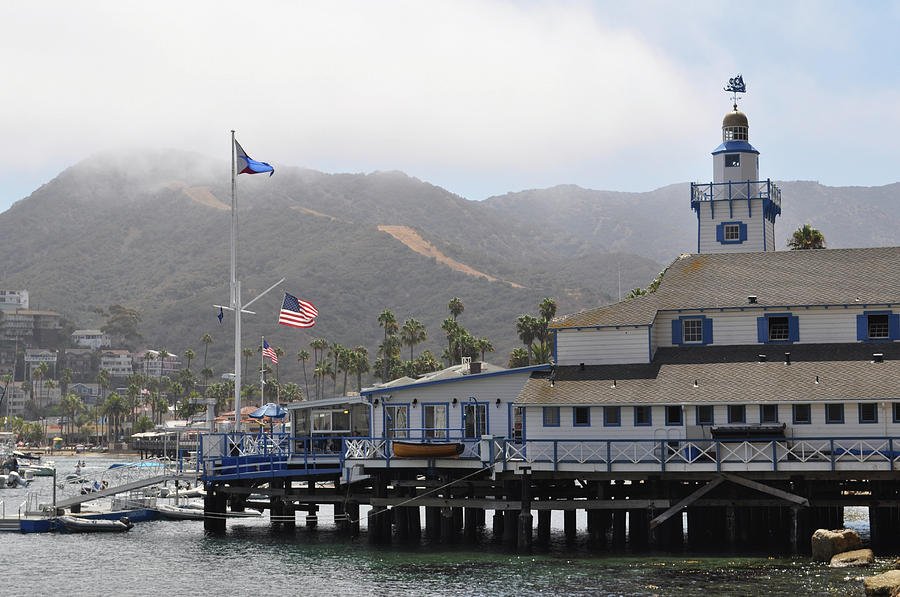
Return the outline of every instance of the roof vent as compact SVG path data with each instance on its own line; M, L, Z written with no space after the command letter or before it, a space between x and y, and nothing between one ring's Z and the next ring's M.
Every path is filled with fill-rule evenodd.
M786 365L790 365L791 363L791 353L789 352L785 352L784 355L785 363Z
M755 295L750 295L747 297L749 305L750 304L757 304L757 298L759 298Z
M882 353L873 353L873 362L876 363L883 363L884 361L884 354Z
M767 361L767 355L765 354L758 354L758 362L763 363Z

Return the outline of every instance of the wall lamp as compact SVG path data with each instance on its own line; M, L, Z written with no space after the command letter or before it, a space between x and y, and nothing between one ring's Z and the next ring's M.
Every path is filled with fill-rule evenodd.
M458 399L457 398L453 398L452 403L453 407L455 408L458 403Z
M499 398L497 398L495 404L498 409L501 405L501 399Z
M378 400L380 399L376 398L373 401L373 406L376 407L378 406L380 401Z
M412 400L412 404L414 407L417 406L418 402L417 398L415 398Z

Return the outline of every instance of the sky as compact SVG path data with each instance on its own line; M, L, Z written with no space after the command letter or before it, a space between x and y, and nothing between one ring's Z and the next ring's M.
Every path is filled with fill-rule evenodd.
M738 104L750 120L750 141L760 152L760 177L781 180L815 180L831 186L876 186L900 181L900 34L900 1L567 1L427 0L293 1L161 0L156 2L47 0L6 4L0 27L2 101L0 115L0 212L27 196L66 168L99 153L120 148L179 149L229 160L231 129L251 157L279 166L299 166L333 173L398 170L472 200L566 183L600 190L647 191L672 183L712 179L711 151L721 142L721 118L732 106L723 85L740 72L748 88Z

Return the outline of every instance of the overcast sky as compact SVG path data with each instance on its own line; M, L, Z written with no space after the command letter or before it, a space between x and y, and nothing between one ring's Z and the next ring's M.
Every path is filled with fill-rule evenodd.
M722 2L410 1L240 2L222 1L64 1L6 3L0 26L2 109L0 116L0 210L4 210L71 165L100 151L122 147L175 148L228 159L230 129L254 159L333 172L399 170L470 199L571 182L592 189L647 191L670 183L711 179L711 151L720 141L721 118L731 105L723 85L740 72L749 88L739 105L749 116L751 142L761 153L761 176L783 180L817 180L826 185L880 185L900 181L900 33L900 2Z

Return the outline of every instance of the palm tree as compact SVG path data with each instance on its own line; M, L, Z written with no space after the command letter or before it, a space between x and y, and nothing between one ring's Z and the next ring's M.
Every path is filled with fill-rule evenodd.
M310 357L309 352L305 350L301 350L297 355L297 360L302 363L303 370L304 376L304 382L306 391L305 396L309 399L308 380L307 375L306 364Z
M449 365L454 365L456 362L456 351L454 349L454 343L458 338L460 333L461 327L454 319L448 318L443 320L440 327L446 333L448 341L448 347L447 352Z
M639 287L631 290L628 295L625 296L625 300L630 300L637 297L646 295L649 293L644 289Z
M415 319L411 318L404 323L400 333L402 342L410 347L410 361L414 360L413 351L414 346L427 340L427 333L424 325Z
M792 238L788 241L787 246L794 250L817 249L825 249L825 240L823 235L819 230L812 228L809 224L805 224L793 232Z
M274 346L274 351L279 360L283 358L285 353L283 349L278 346ZM275 366L275 375L276 381L280 382L278 370L278 364L276 361Z
M291 402L303 400L304 397L300 388L296 383L286 383L281 389L281 395L285 402Z
M398 321L394 315L390 310L385 310L378 316L377 320L380 326L384 328L384 341L386 343L389 336L391 336L399 331ZM388 364L387 360L384 360L383 365L383 381L387 381L388 373Z
M208 367L204 367L200 372L204 379L204 386L209 386L209 379L214 376L214 370Z
M416 374L420 375L436 371L440 369L441 365L430 350L425 350L413 363Z
M41 398L43 387L43 383L42 381L48 371L48 367L46 363L42 362L36 367L32 371L31 375L32 379L36 378L39 380L39 384L40 390L38 390L38 397L37 404L39 409L41 406Z
M531 315L526 314L518 317L516 324L516 333L527 349L529 357L527 364L530 364L531 345L538 331L539 325L539 320Z
M333 393L336 396L336 376L338 368L338 363L341 353L344 348L341 344L334 342L330 347L328 353L329 358L333 361L332 368L332 377L334 382Z
M67 393L68 388L68 384L71 383L74 373L71 368L66 367L62 372L59 379L61 394L65 396Z
M207 365L208 346L214 342L213 338L208 332L201 337L201 341L204 345L204 353L203 368L206 369Z
M109 418L114 428L113 439L113 443L118 441L120 425L119 424L122 413L125 412L125 406L121 397L114 392L107 397L104 403L104 411ZM109 425L107 430L109 433Z
M242 348L242 355L244 358L243 377L246 378L248 363L249 359L253 357L253 349L248 347Z
M111 381L109 371L105 369L101 369L97 376L96 380L101 390L101 400L105 400L105 391L109 389Z
M521 367L529 365L530 357L528 352L523 348L516 348L511 353L508 362L508 366L511 368Z
M347 379L352 367L352 350L341 346L337 366L337 370L344 373L342 395L347 395Z
M353 353L352 364L353 372L357 377L358 392L361 392L361 380L362 374L369 372L370 368L368 351L364 346L360 345L353 349Z
M313 357L314 364L318 364L324 357L324 352L328 349L329 345L328 341L323 338L318 338L313 340L310 344L310 347L314 350Z
M448 309L454 321L456 321L459 315L464 311L464 307L463 303L460 298L454 297L449 301L448 305Z
M485 352L493 352L495 348L491 341L486 338L481 338L477 340L476 349L481 352L481 361L484 362L485 360Z
M184 357L187 363L186 368L189 372L190 370L191 361L196 358L194 351L188 348L184 353Z

